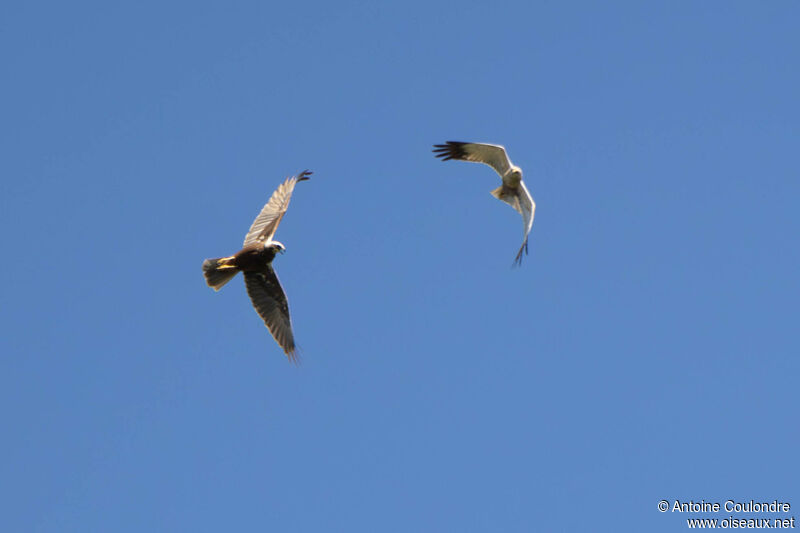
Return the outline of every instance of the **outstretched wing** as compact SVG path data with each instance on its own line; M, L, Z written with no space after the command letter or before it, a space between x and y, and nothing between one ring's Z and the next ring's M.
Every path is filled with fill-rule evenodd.
M296 349L291 324L287 299L278 279L271 265L267 265L263 272L245 272L244 276L247 291L253 305L276 341L282 348L292 362L296 362Z
M264 242L272 239L282 218L287 210L293 190L297 182L301 181L308 180L312 172L305 170L299 174L289 178L277 188L252 224L245 238L243 247L259 242Z
M502 177L508 172L512 165L503 146L497 145L477 143L469 143L448 141L443 145L434 145L434 150L435 156L440 158L445 161L453 159L474 162L482 163L491 167Z
M524 238L523 243L519 250L513 265L521 265L523 253L528 254L528 237L531 230L535 211L535 203L524 183L521 181L517 190L517 206L514 208L522 215L524 228Z

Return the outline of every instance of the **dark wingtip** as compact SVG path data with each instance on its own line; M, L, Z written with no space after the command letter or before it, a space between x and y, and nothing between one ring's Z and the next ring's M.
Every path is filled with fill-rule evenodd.
M528 254L528 241L527 238L520 248L516 256L511 268L521 267L521 265L523 254L526 255Z
M440 146L431 151L434 153L435 157L440 158L445 161L451 159L452 159L452 155L447 147L441 147L441 145L437 145Z
M300 366L301 362L300 353L299 349L296 345L284 351L290 363L294 364L296 366Z
M296 176L297 181L301 181L310 180L309 175L310 177L313 173L313 172L307 169L300 173Z
M446 141L446 144L441 144L433 145L435 156L440 158L444 161L455 159L463 159L466 154L463 152L462 146L469 143L457 141Z

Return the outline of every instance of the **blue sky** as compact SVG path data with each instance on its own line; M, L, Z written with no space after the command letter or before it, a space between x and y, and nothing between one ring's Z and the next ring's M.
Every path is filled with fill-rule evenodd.
M19 3L3 7L0 18L2 179L0 183L4 289L0 298L0 410L3 422L0 525L3 531L681 531L688 515L657 512L658 500L781 500L800 508L798 484L798 247L800 43L796 2L718 2L306 3ZM284 178L308 167L316 175L299 186L277 236L288 248L274 263L289 298L303 365L289 364L253 310L238 278L216 294L202 281L202 259L235 252L260 207ZM538 203L528 256L520 269L510 268L523 232L518 214L488 195L499 181L485 166L435 160L430 145L450 139L505 144Z

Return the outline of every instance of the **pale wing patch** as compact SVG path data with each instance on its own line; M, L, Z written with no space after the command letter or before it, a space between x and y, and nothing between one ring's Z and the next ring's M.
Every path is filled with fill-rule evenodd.
M273 237L281 220L288 208L292 193L295 186L298 181L307 180L311 172L307 171L303 172L295 176L289 178L277 188L252 224L244 240L243 247L259 242L263 242L270 241Z
M434 145L434 154L443 160L460 160L485 164L491 167L502 177L509 171L512 165L503 146L480 143L469 143L450 141L443 145Z
M518 201L518 206L517 211L521 213L523 219L524 233L523 242L519 250L514 263L518 265L521 263L523 252L527 255L528 249L528 239L532 227L535 211L535 203L527 189L524 182L520 182L517 195Z

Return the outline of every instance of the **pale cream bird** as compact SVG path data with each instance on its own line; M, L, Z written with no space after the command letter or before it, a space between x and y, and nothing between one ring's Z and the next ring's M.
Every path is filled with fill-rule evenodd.
M522 170L511 162L503 146L490 144L447 141L445 145L434 145L434 151L435 155L445 161L452 159L486 164L495 170L500 176L502 180L502 185L490 192L494 197L510 205L521 214L523 220L524 232L523 242L514 261L514 265L520 265L523 253L528 254L528 238L532 227L535 210L535 203L522 178Z

